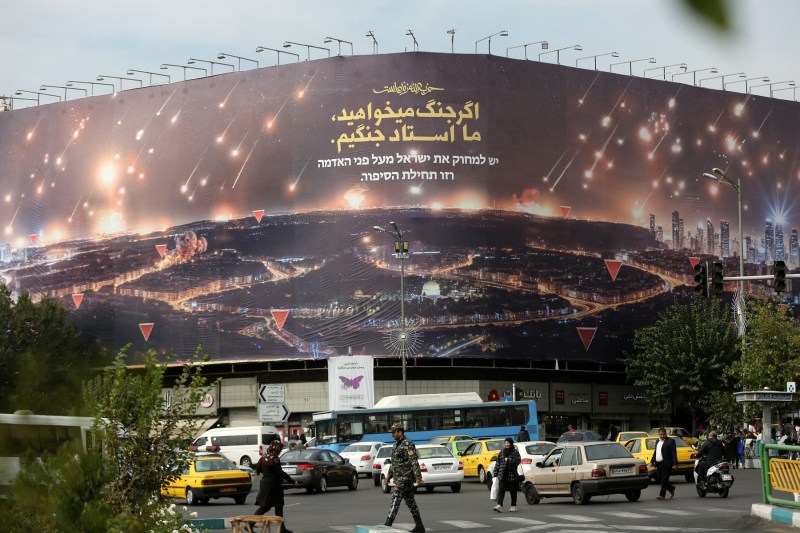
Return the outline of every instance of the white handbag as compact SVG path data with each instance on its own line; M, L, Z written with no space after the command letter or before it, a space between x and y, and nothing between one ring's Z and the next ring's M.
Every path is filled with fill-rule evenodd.
M499 493L499 480L495 477L493 477L492 480L489 498L491 500L497 500Z

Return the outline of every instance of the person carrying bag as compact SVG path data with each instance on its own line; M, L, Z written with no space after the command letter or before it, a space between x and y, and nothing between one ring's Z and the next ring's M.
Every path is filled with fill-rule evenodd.
M498 455L493 474L493 482L492 489L493 491L496 483L498 487L497 504L494 509L497 513L502 512L504 495L507 490L511 493L511 505L508 511L513 512L517 511L516 503L517 497L518 478L517 469L521 462L521 457L518 450L514 445L513 438L507 437L504 442L504 447Z

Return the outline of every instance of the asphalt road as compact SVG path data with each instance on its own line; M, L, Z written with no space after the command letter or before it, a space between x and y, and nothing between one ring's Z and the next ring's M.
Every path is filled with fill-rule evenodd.
M638 502L628 502L622 495L595 497L585 506L576 506L570 498L547 498L537 505L528 505L520 492L517 513L507 513L510 502L507 494L503 513L493 512L494 502L488 499L488 489L476 481L465 481L460 493L453 493L447 488L438 488L432 493L421 490L416 497L426 529L433 532L497 532L518 533L538 531L553 532L639 532L672 531L686 533L741 531L790 533L796 531L788 526L763 521L750 515L751 504L761 502L759 470L733 470L735 482L727 499L712 494L704 498L698 497L693 484L688 484L680 477L674 480L677 488L674 499L656 500L659 487L652 485L647 488ZM355 525L375 525L384 523L391 496L374 487L371 479L361 478L358 489L334 488L325 494L308 494L303 490L287 490L285 513L288 527L296 533L352 532ZM258 482L256 477L254 488L244 505L236 505L229 499L212 500L208 505L193 507L184 512L196 511L201 518L221 518L251 513L256 509L255 500ZM414 526L406 505L402 504L394 525L396 529L409 531ZM186 501L178 500L180 510Z

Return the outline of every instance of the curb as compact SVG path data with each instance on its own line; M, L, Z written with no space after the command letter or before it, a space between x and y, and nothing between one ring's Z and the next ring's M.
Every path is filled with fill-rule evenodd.
M781 523L796 527L800 527L800 510L794 510L772 505L754 503L751 508L751 514L760 518L773 522Z
M209 530L222 530L231 529L232 527L229 519L217 518L206 518L202 519L199 518L195 519L190 519L190 525Z

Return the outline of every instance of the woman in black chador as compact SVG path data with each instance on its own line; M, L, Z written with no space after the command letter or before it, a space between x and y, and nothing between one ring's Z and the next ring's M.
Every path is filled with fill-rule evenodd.
M263 515L274 507L276 516L283 517L284 495L282 481L296 485L300 484L282 470L279 456L283 447L282 441L276 439L271 442L265 455L261 457L256 465L255 472L261 475L260 486L255 502L259 506L254 515ZM283 522L280 533L292 533Z

